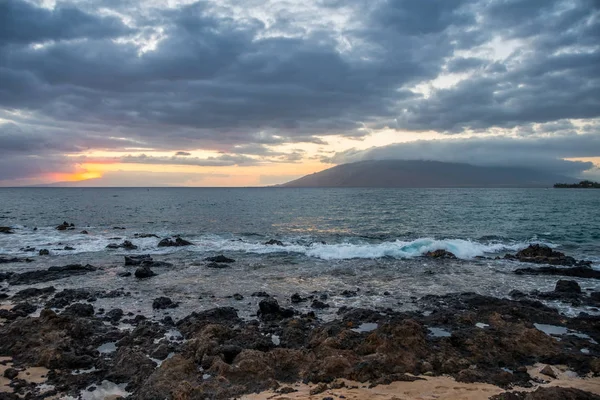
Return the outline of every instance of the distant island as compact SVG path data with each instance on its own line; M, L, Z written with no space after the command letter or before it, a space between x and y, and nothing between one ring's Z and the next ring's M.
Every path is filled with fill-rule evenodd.
M578 183L571 184L565 183L558 183L554 184L554 188L585 188L585 189L589 188L593 188L600 189L600 183L592 181L587 180L583 180Z
M517 167L501 167L477 166L468 164L431 161L409 160L371 160L339 165L277 186L282 187L361 187L384 188L430 188L453 187L552 187L555 182L575 182L575 180L562 175L530 169Z

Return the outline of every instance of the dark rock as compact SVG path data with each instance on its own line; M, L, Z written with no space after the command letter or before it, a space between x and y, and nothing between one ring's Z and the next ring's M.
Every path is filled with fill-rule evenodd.
M581 293L581 289L579 285L576 281L570 280L559 280L556 284L554 291L556 292L565 293L570 293L577 294Z
M106 246L107 249L117 249L122 248L128 250L134 250L139 248L131 242L127 240L124 241L124 242L120 244L116 244L112 243Z
M207 268L220 269L226 268L230 266L229 265L224 263L211 262L206 265Z
M138 238L158 238L160 237L154 234L149 234L137 233L133 235L135 236L133 237Z
M14 368L7 368L4 372L4 377L11 380L17 377L19 373L19 371Z
M527 268L522 268L515 270L515 273L519 275L541 275L564 276L585 278L594 279L600 279L600 271L592 269L587 267L578 266L576 267L565 268L553 267Z
M291 302L296 304L299 303L308 301L308 299L306 298L301 297L298 293L294 293L291 297Z
M79 303L75 303L65 308L62 314L78 317L90 317L94 315L94 309L92 305L88 304Z
M140 278L140 279L152 277L156 275L148 266L143 266L138 268L137 268L134 274L136 278Z
M279 306L278 302L273 298L269 298L259 301L259 310L257 314L261 319L266 320L277 320L285 318L289 318L294 315L294 311L291 309L285 309Z
M284 243L278 240L272 239L264 243L266 245L271 245L284 246Z
M26 246L28 247L21 248L18 250L25 252L35 252L36 250L36 248L30 246Z
M39 255L42 256L50 255L50 253L48 249L42 249L40 250L39 251Z
M236 261L223 255L217 255L219 256L209 257L205 258L204 261L207 261L217 263L232 263Z
M61 224L59 225L54 229L61 231L67 230L71 230L74 228L74 224L72 223L69 224L69 223L65 221Z
M116 226L112 228L114 229L112 230L123 230L127 229L124 227L120 227Z
M147 261L151 261L153 260L151 256L149 255L138 255L134 256L124 256L125 262L125 266L137 266L143 264L141 263Z
M9 284L14 285L33 284L55 280L70 276L83 274L97 270L96 268L88 264L84 266L79 264L73 264L60 267L51 267L46 270L30 271L18 274L11 275L8 279Z
M15 294L12 298L14 300L24 300L29 298L34 297L46 296L55 292L55 287L51 286L50 287L40 288L28 288L20 291Z
M600 396L592 393L573 388L553 387L540 387L533 392L506 392L490 397L490 400L567 400L600 400Z
M16 319L25 317L37 310L37 306L34 305L27 302L23 302L15 305L12 309L6 310L0 309L0 317L11 321Z
M64 250L70 251L75 250L75 248L70 246L66 246L65 245Z
M64 289L64 290L56 294L51 300L46 303L45 307L58 308L63 308L74 302L79 301L91 301L95 299L94 294L84 289Z
M163 343L158 346L155 350L151 352L150 357L159 360L165 360L168 356L171 351L168 345Z
M117 322L123 317L124 313L122 309L121 309L115 308L117 309L112 309L106 313L105 317L106 319L111 321L112 322Z
M544 245L534 244L520 251L514 256L505 256L506 259L515 259L521 262L556 265L563 266L574 266L578 265L583 266L590 266L592 262L582 261L576 261L573 257L567 256L563 253L553 250L549 247Z
M457 259L457 257L452 253L448 251L441 249L439 249L434 251L430 251L424 254L425 257L433 258L438 259Z
M176 326L182 333L184 337L188 338L208 325L215 324L220 324L226 326L232 326L240 323L241 321L237 314L237 311L231 307L221 307L200 312L194 312L177 322Z
M156 363L151 360L140 350L127 347L119 347L115 356L114 363L108 372L106 379L116 383L128 383L128 388L138 388L152 373L156 367Z
M132 273L130 272L121 272L117 274L120 277L128 277L132 276Z
M234 299L240 301L244 299L244 296L238 293L235 293L233 296Z
M161 297L154 299L152 307L154 308L152 309L167 309L174 308L178 307L179 303L174 303L170 298L166 297Z
M86 235L90 233L86 230L83 230L79 233L82 234L86 234Z
M7 234L12 234L15 232L9 227L0 227L0 233Z
M0 256L0 264L9 263L13 263L22 262L25 260L14 257L12 258L1 258Z
M251 297L269 297L271 296L267 293L263 291L259 291L251 294Z
M311 306L312 308L317 309L323 309L331 307L327 304L319 300L315 299L312 303Z
M177 247L193 245L194 244L190 242L179 237L176 237L174 241L169 238L162 239L158 244L158 247Z
M355 291L348 290L344 290L341 294L342 296L347 297L355 297L359 294Z

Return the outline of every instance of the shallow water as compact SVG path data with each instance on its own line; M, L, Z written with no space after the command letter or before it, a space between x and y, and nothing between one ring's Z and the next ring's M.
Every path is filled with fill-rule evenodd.
M297 292L304 297L326 295L330 308L317 312L325 319L334 317L336 309L342 305L386 309L411 310L416 308L416 298L426 295L468 291L505 298L512 289L551 291L558 277L516 276L512 271L524 264L476 257L492 257L521 249L532 243L545 243L572 256L593 260L597 269L600 257L600 191L525 189L124 189L32 189L0 189L0 226L12 226L16 234L0 236L0 257L30 257L32 262L0 265L0 270L19 272L75 263L95 265L99 271L32 286L105 290L123 289L130 296L107 299L99 298L94 304L94 308L122 308L125 312L141 313L158 318L168 315L178 318L194 311L220 306L234 306L243 317L252 318L261 298L251 296L254 292L265 291L277 297L282 306L290 306L290 294ZM136 269L124 266L123 255L151 254L155 260L171 262L173 267L153 268L158 276L145 280L119 277L118 273ZM193 247L157 248L159 239L178 234L193 242ZM236 262L223 269L207 268L203 258L218 254L234 258ZM420 257L426 252L440 248L456 253L460 260L431 260ZM157 311L152 309L152 299L164 295L181 304L175 309ZM140 248L131 251L106 249L106 245L129 240ZM576 279L584 289L600 290L600 280ZM64 220L76 224L73 231L58 231L54 228ZM552 303L570 316L586 310ZM281 240L285 246L265 245L268 239ZM160 238L137 238L135 233L154 234ZM293 307L310 311L310 301ZM10 294L29 286L13 286L8 289ZM39 249L48 249L51 256L38 256ZM343 290L356 291L358 296L346 297ZM234 293L242 294L243 300L231 298ZM23 251L27 246L34 247L36 252Z

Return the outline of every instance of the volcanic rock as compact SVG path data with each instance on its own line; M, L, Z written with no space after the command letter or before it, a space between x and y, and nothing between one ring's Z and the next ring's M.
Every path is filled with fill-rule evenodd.
M205 258L204 261L207 261L217 263L232 263L236 261L223 255L217 255L219 256L209 257Z
M430 251L424 254L425 257L437 259L457 259L457 257L452 253L443 249L439 249L434 251Z
M156 275L148 266L143 266L138 268L137 268L134 274L136 278L140 278L140 279L152 277Z
M177 247L193 245L194 244L190 242L179 237L176 237L174 241L169 238L162 239L158 244L158 247Z

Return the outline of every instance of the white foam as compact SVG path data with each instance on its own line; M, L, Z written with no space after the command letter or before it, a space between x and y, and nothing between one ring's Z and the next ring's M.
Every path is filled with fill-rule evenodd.
M503 243L483 243L470 240L456 239L447 239L439 240L431 238L422 238L411 241L403 241L399 240L379 243L351 243L347 242L330 244L313 243L308 246L288 243L284 246L274 246L248 242L227 240L219 238L205 238L201 243L201 249L215 251L238 251L250 253L263 254L282 252L299 253L312 257L328 260L357 259L364 258L370 259L386 257L401 258L411 258L421 256L430 251L441 249L449 251L462 259L469 259L486 254L504 251L516 251L526 247L530 244L525 242L507 244Z

